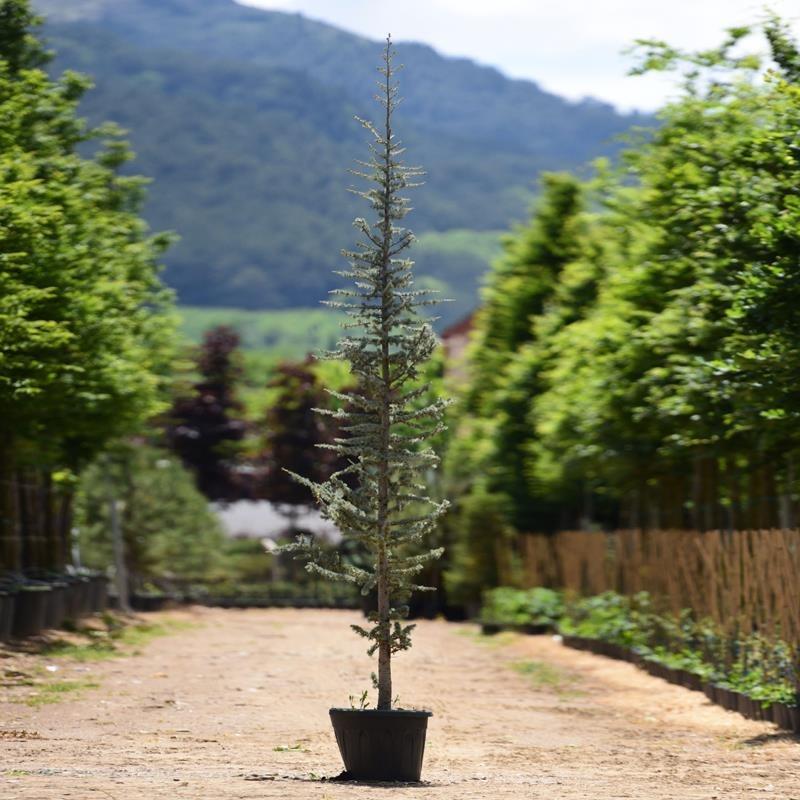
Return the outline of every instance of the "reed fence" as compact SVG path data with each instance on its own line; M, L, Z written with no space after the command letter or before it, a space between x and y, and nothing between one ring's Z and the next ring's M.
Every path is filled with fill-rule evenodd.
M732 531L638 530L603 532L565 531L554 535L528 534L522 536L520 544L523 582L527 587L542 586L562 589L583 595L597 594L610 590L625 594L647 591L662 608L677 614L684 608L691 608L697 617L710 617L725 631L745 634L756 633L779 638L796 646L800 645L800 529L738 530Z

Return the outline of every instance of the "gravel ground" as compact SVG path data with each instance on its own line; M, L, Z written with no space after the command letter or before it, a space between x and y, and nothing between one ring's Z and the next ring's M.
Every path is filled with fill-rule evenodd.
M367 688L372 667L363 654L363 643L347 629L358 615L341 611L250 610L246 611L199 609L165 614L195 623L143 646L141 654L89 663L37 657L38 670L56 680L80 680L84 688L55 703L32 707L24 703L31 687L19 686L0 692L0 799L5 800L117 800L275 798L311 800L384 797L441 800L540 798L550 800L671 800L765 798L800 800L800 739L710 705L703 695L664 683L627 664L568 649L550 637L478 637L473 626L420 622L413 649L395 661L395 687L402 705L432 709L422 785L381 787L327 781L342 769L326 710ZM32 657L0 651L0 669L7 676L30 669Z

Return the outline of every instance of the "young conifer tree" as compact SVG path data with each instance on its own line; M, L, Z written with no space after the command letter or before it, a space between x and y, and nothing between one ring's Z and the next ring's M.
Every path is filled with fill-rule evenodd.
M403 150L393 131L393 116L399 101L391 37L387 37L378 84L383 117L381 127L359 118L359 122L372 134L371 158L352 173L372 183L365 191L354 191L371 205L374 220L356 219L354 225L361 237L354 251L344 251L350 268L336 273L352 281L352 288L334 290L327 304L346 313L351 319L342 326L348 332L327 357L348 361L359 387L352 393L339 396L346 408L338 411L319 411L339 418L343 435L330 445L349 464L322 484L294 476L311 489L326 516L347 536L363 544L370 555L370 567L364 570L335 558L327 561L309 539L302 538L288 548L302 553L309 559L307 569L330 579L346 581L359 586L363 595L377 591L377 611L368 616L372 627L352 626L356 632L370 641L369 656L378 653L378 673L372 677L378 692L377 709L392 709L391 655L409 648L412 625L402 624L408 612L405 603L412 590L430 590L414 581L427 562L442 555L439 549L420 553L418 543L430 533L448 504L428 498L423 482L425 473L436 466L438 459L425 441L443 429L442 417L446 402L440 399L425 404L427 388L418 381L420 367L433 353L437 340L428 321L419 316L419 307L436 303L425 290L413 290L412 261L402 255L415 240L411 231L399 225L411 207L402 193L422 174L421 169L403 165Z

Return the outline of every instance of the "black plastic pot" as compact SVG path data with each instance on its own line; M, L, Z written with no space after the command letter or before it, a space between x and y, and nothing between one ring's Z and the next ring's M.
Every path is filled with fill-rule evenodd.
M163 609L169 599L166 595L156 594L134 593L130 598L130 604L133 610L143 612L150 612L159 611Z
M480 622L481 630L482 635L495 635L502 632L506 629L504 625L500 623L489 621L484 621Z
M343 709L332 708L330 715L339 748L348 778L357 780L416 782L420 780L426 736L427 722L432 712L407 710Z
M2 592L0 595L0 641L6 641L11 638L13 625L16 593L8 592Z
M66 578L68 585L66 589L66 600L65 605L66 617L72 621L76 621L90 610L90 586L88 577L72 575Z
M67 617L66 610L67 583L54 583L48 596L45 620L45 627L49 629L59 628Z
M21 586L16 599L12 632L15 637L21 638L38 634L45 628L48 602L48 598L51 588L46 585L36 585L32 586Z
M106 610L108 603L108 582L105 575L93 575L90 580L90 607L92 612L100 612Z
M800 734L800 710L795 706L791 706L781 703L776 703L771 706L772 720L780 728Z
M544 624L526 623L522 624L514 623L504 623L486 620L480 622L482 635L494 635L503 632L512 632L527 635L544 635L552 630L551 626Z
M92 583L91 578L85 575L80 575L80 587L78 595L79 599L79 616L84 616L92 612Z
M790 724L790 729L796 733L800 734L800 707L794 706L788 708L788 712Z

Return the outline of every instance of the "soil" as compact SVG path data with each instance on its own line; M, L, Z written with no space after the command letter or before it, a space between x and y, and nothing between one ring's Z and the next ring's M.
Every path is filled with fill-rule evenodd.
M753 722L711 705L703 695L663 682L628 664L568 649L550 636L501 635L481 638L473 626L420 621L413 649L395 660L395 686L401 705L432 709L422 785L388 787L329 781L342 770L327 712L368 688L371 665L363 654L364 642L347 630L360 616L347 611L235 610L200 609L147 615L152 621L166 617L190 619L196 624L144 645L140 654L99 662L78 663L65 658L43 660L61 680L81 679L85 688L56 703L31 707L22 702L31 687L5 689L0 704L0 799L5 800L155 800L161 798L216 800L269 798L327 800L380 797L453 800L519 798L557 800L671 800L765 798L800 800L800 740L768 723ZM7 676L30 666L31 657L1 653L0 668Z

